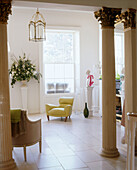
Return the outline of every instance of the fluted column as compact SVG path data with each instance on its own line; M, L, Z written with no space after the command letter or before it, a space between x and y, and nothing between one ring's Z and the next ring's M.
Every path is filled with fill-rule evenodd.
M16 169L16 165L13 159L12 158L12 150L11 131L11 127L10 112L9 93L9 84L8 65L8 59L7 40L7 24L8 16L11 12L11 0L1 0L0 3L0 170L5 170Z
M131 112L136 113L137 113L137 64L136 45L136 10L134 9L128 9L127 11L121 14L121 19L123 20L124 24L124 29L125 47L125 113ZM137 131L136 133L136 140L135 144L136 146L135 150L137 154ZM126 116L126 135L127 133L127 114Z
M121 13L121 9L103 7L102 9L96 12L95 13L95 17L101 22L102 28L102 151L101 155L107 157L116 157L120 155L116 146L116 107L115 100L116 96L115 77L115 65L114 44L114 25L116 18L116 16L120 14Z

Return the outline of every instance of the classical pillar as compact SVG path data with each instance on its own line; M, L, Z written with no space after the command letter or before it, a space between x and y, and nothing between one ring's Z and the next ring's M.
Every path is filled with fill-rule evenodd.
M125 114L126 114L129 112L137 113L137 64L136 45L136 10L134 9L128 9L127 11L121 14L121 18L124 22L124 29L125 47ZM136 140L135 144L136 146L135 150L137 154L137 131L136 133ZM127 133L127 115L126 116L126 135Z
M95 17L101 22L102 28L102 151L101 155L107 157L116 157L120 155L116 146L116 107L115 100L116 96L115 77L115 65L114 44L114 26L116 18L116 16L120 14L121 13L121 9L103 7L102 9L96 12L95 13Z
M11 127L10 112L9 93L9 84L8 65L8 59L7 40L7 24L8 16L11 12L11 0L1 0L0 3L0 170L8 170L15 169L16 167L16 165L13 159L12 158L12 150L11 131Z

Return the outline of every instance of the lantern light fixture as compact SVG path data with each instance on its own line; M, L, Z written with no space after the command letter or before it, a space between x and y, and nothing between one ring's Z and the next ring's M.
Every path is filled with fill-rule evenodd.
M31 20L29 24L29 41L39 42L41 41L45 41L46 39L46 24L45 20L43 16L39 11L37 7L37 10L35 14L33 15Z

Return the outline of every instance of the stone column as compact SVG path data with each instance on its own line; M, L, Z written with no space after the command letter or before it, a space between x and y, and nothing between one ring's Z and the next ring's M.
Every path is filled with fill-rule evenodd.
M15 169L16 167L16 165L13 159L12 158L12 150L11 131L11 126L10 111L9 92L9 84L8 65L8 59L7 40L7 24L8 16L11 12L11 0L1 0L0 3L0 170L6 170Z
M125 113L126 115L128 111L129 112L137 113L137 64L136 45L136 10L134 9L128 9L127 11L121 14L121 18L124 22L124 29L125 47ZM137 154L137 131L136 133L136 140L135 144L136 148L135 150ZM127 114L126 116L126 135L127 133Z
M101 155L107 157L116 157L120 155L116 146L116 107L115 100L116 96L115 77L115 65L114 44L114 26L116 18L116 16L120 14L121 13L121 9L103 7L102 9L96 12L95 13L95 17L99 20L97 21L101 21L102 29L102 151Z

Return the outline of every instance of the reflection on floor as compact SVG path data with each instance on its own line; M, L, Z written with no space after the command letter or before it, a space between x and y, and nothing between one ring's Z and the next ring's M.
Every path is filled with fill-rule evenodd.
M83 115L79 115L73 114L72 118L66 122L62 119L52 117L50 121L48 122L45 114L39 115L41 114L37 114L29 116L30 120L35 120L41 117L42 119L42 154L39 153L39 146L38 144L28 147L27 148L27 163L24 162L23 148L14 148L13 153L14 158L17 164L19 170L62 170L66 169L73 170L91 170L89 169L96 170L126 170L126 145L121 144L120 140L124 133L122 127L117 122L117 140L118 148L120 153L120 157L112 159L105 158L100 156L102 133L102 119L98 116L94 116L93 118L87 119L84 118Z

